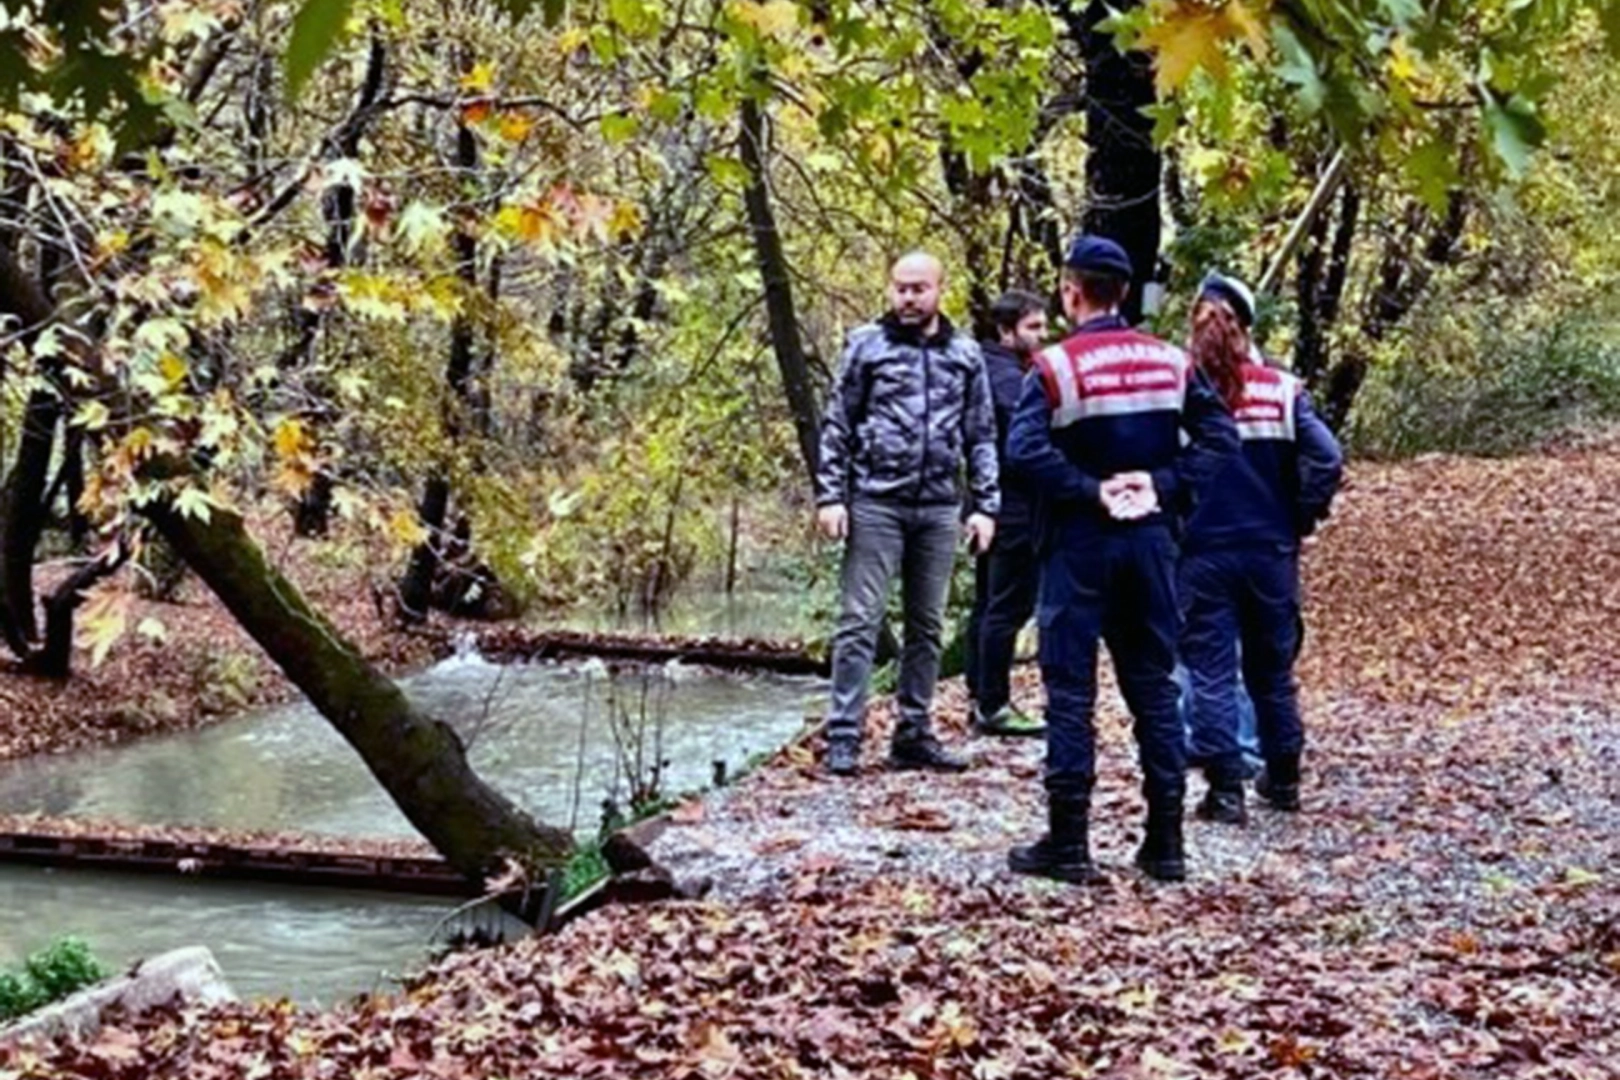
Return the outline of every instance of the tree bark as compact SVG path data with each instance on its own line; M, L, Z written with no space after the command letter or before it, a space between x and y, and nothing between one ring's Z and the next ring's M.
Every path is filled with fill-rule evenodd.
M327 158L355 158L385 84L387 71L387 47L381 33L372 33L366 72L355 104L347 119L328 142ZM349 184L341 184L326 193L321 204L327 230L323 259L329 271L347 266L357 210L355 189ZM322 470L293 507L295 534L307 537L325 535L329 529L335 485L332 477ZM328 312L317 306L301 305L297 317L297 340L282 361L284 367L312 364L322 334L328 322ZM330 409L326 387L314 387L320 414Z
M130 547L121 538L113 549L82 567L59 585L45 602L46 623L43 649L32 655L26 665L28 670L52 679L67 679L71 673L74 621L75 613L91 587L116 573L130 557Z
M1405 223L1386 245L1378 272L1378 282L1371 296L1357 343L1326 375L1322 409L1323 419L1336 431L1341 431L1347 423L1356 398L1370 368L1372 347L1386 339L1409 314L1432 280L1437 269L1458 261L1460 242L1472 204L1467 192L1460 189L1452 191L1445 214L1438 219L1415 202L1409 207Z
M43 389L34 391L27 400L15 464L0 491L0 635L19 658L27 660L37 631L32 582L33 557L43 528L42 499L46 489L56 427L62 408L56 393ZM29 345L56 313L38 278L28 272L10 249L0 247L0 313L14 315L27 330L23 343Z
M266 558L234 513L216 509L208 521L183 516L164 502L147 508L147 516L243 627L354 748L412 825L460 872L478 883L500 872L509 857L529 869L563 863L574 849L568 832L541 824L485 783L471 770L461 738L447 725L421 714L394 683L370 665Z
M749 177L743 196L757 263L763 284L770 337L807 473L813 484L819 458L819 409L816 399L809 358L798 321L791 279L770 195L764 113L758 101L745 96L740 108L740 155Z
M399 588L399 616L407 624L423 621L431 608L434 577L439 568L449 504L450 487L447 472L441 467L427 480L418 516L427 536L414 550ZM444 406L444 431L448 441L455 442L465 429L464 418L471 406L474 347L473 317L465 309L454 319L445 379L449 393ZM458 229L454 241L457 274L464 286L469 304L477 285L477 240L467 228ZM457 165L465 180L471 178L478 166L477 139L466 123L460 123L457 136Z
M7 642L24 659L38 630L32 581L34 554L42 536L45 517L43 503L61 408L58 398L50 390L36 390L28 397L15 464L5 485L4 507L0 514L0 558L0 614Z
M1155 277L1161 242L1160 192L1163 163L1152 137L1153 121L1142 111L1157 102L1151 57L1141 53L1120 53L1112 36L1098 28L1111 14L1110 5L1094 0L1080 14L1068 13L1071 31L1080 41L1087 70L1087 177L1089 197L1084 217L1084 229L1118 241L1130 257L1135 273L1123 312L1132 323L1140 320L1145 286ZM1141 0L1121 0L1111 7L1123 12L1141 6Z

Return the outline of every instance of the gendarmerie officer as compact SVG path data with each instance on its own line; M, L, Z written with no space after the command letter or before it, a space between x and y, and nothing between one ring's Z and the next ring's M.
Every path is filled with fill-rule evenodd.
M1032 478L1041 493L1040 663L1047 694L1049 832L1033 844L1012 849L1008 861L1013 871L1084 882L1099 877L1088 852L1088 814L1095 773L1096 660L1099 640L1106 640L1136 730L1148 807L1146 834L1136 863L1153 878L1177 881L1185 877L1182 825L1186 744L1177 714L1173 670L1179 618L1175 591L1175 522L1239 448L1237 429L1219 396L1179 348L1132 329L1118 312L1133 272L1127 256L1114 241L1089 235L1078 238L1067 253L1062 284L1063 306L1075 329L1070 337L1038 354L1013 420L1007 449L1010 465Z

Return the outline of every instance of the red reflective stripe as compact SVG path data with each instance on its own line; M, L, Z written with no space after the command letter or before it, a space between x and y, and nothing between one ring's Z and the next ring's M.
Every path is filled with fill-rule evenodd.
M1045 353L1037 358L1034 369L1039 373L1049 407L1055 409L1061 405L1061 396L1051 364L1051 360Z

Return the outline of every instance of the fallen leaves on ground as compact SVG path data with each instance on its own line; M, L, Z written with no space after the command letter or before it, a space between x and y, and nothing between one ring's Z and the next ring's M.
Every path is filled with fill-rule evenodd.
M1129 867L1143 813L1126 717L1105 684L1093 836L1109 885L1083 889L1012 877L1004 868L1006 846L1041 830L1040 748L1023 741L973 740L974 770L957 777L885 773L880 763L893 704L875 709L858 779L825 780L802 745L707 803L699 821L672 823L657 845L668 866L715 880L714 901L602 910L554 937L452 958L388 996L313 1014L272 1003L124 1021L100 1042L0 1052L0 1075L127 1077L445 1077L474 1076L1034 1078L1039 1077L1616 1078L1620 1052L1620 709L1612 644L1620 581L1620 459L1604 448L1508 463L1443 459L1357 469L1332 524L1307 555L1311 640L1302 669L1310 744L1303 816L1256 809L1245 830L1188 821L1191 880L1181 888L1152 885ZM959 683L942 688L936 718L949 743L964 743L965 704ZM1015 679L1019 705L1039 708L1039 682L1028 666Z

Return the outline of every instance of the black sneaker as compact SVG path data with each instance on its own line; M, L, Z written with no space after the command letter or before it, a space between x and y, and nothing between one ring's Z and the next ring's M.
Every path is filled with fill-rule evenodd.
M1197 817L1203 820L1222 824L1245 825L1247 821L1244 793L1241 787L1235 789L1210 787L1197 807L1195 812Z
M859 750L856 741L845 739L836 739L828 742L824 760L824 771L831 776L844 777L856 775L859 770Z
M894 771L921 770L954 773L965 772L968 767L967 761L946 751L936 738L930 735L917 739L891 743L887 765Z
M1274 809L1285 812L1296 813L1302 810L1299 783L1287 784L1277 781L1269 771L1263 770L1256 782L1256 793Z
M1047 729L1043 722L1009 705L1002 708L986 719L975 707L974 714L974 732L984 736L1019 738L1043 738Z

